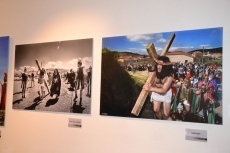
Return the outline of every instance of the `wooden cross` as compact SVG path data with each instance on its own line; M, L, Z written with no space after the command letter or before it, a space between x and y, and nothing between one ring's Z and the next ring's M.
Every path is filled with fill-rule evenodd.
M142 89L141 93L140 93L138 98L131 112L131 114L136 115L134 116L138 116L142 108L147 97L149 93L149 91L146 91ZM153 43L149 43L146 48L149 55L152 59L157 58L158 56L157 52L156 51L155 47ZM164 49L161 54L161 56L162 56L166 55L175 37L175 33L173 33L166 45ZM151 83L149 84L153 84L154 81L156 76L156 72L150 72L148 78L146 82L146 84Z

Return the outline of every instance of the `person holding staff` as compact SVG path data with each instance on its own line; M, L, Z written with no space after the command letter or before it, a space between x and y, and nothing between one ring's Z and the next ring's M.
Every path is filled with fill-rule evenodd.
M156 63L156 68L155 66L156 73L156 77L154 82L151 86L151 84L145 84L143 87L144 90L152 92L150 101L153 101L153 110L155 113L158 119L166 119L169 117L171 105L172 96L172 92L171 88L173 79L173 69L172 64L167 56L158 56L158 58L156 59L154 59ZM164 114L162 116L160 109L161 103L163 103L163 112Z
M34 76L35 78L34 73L34 71L32 71L31 76L31 87L34 87L35 86L34 81Z
M25 93L27 89L27 86L28 76L26 67L25 66L24 71L21 76L22 78L21 89L22 87L22 99L25 98Z
M86 96L90 97L91 95L91 89L92 75L92 67L90 66L87 72L87 92Z
M80 91L80 102L82 99L82 91L84 88L84 77L83 68L81 59L79 59L78 62L78 66L77 73L75 79L75 97L73 101L76 101L77 97L78 99L77 92L79 89Z

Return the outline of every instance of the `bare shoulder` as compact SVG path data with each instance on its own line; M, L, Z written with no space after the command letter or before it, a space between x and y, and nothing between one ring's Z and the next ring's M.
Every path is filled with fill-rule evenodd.
M167 78L166 76L163 80L163 83L172 83L173 79L173 77L169 76Z

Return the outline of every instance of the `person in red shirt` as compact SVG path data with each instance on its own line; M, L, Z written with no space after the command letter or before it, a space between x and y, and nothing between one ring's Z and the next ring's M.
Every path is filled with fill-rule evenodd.
M0 106L0 110L5 110L6 99L6 95L7 83L7 74L5 71L4 76L4 81L3 85L0 81L0 83L2 86L1 103Z

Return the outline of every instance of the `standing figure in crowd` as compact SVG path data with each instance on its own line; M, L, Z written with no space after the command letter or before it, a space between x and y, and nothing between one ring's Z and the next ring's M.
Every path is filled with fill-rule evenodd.
M205 70L204 70L206 75L209 75L210 73L210 69L206 64L205 66Z
M197 63L196 63L194 67L194 74L196 79L198 79L199 73L199 67Z
M203 74L204 70L203 72L203 67L200 67L199 69L198 80L202 80Z
M65 75L66 80L65 81L67 80L66 84L69 84L69 73L68 71Z
M180 65L178 70L179 80L184 80L185 76L185 71L183 65Z
M28 77L26 66L24 69L24 71L21 76L22 78L21 89L22 87L22 98L25 98L25 93L27 89L27 85Z
M208 84L207 80L208 80L206 76L205 76L203 80L198 82L198 87L196 93L197 94L201 95L200 96L198 109L197 113L198 111L198 116L200 116L206 124L208 121L207 116L207 112L209 100L207 94L207 82Z
M211 75L210 73L209 78L208 85L209 91L208 89L209 94L209 98L214 101L218 100L217 99L217 90L218 92L217 80L212 73Z
M1 86L2 89L1 94L0 109L1 110L5 110L6 99L6 95L7 83L7 74L8 73L4 72L4 80L3 78L4 83L3 84L0 80L0 84L2 87Z
M39 75L38 73L38 94L41 100L45 97L45 86L47 89L49 94L49 90L46 80L47 80L45 76L46 71L45 70L43 67L39 72L38 70Z
M50 96L54 98L55 99L59 98L57 97L60 96L61 82L60 73L59 75L58 69L55 69L52 77L52 81L50 91Z
M31 76L31 87L34 87L35 86L34 81L34 71L32 71Z
M207 123L214 124L215 122L215 103L216 99L213 97L215 97L214 93L216 86L215 78L213 78L213 74L210 74L209 77L209 81L207 81L208 76L204 76L204 80L200 81L198 84L198 88L197 93L201 94L200 95L200 98L199 111L198 115L203 118L204 122Z
M217 100L217 92L218 88L216 79L212 73L209 76L209 80L208 82L207 89L208 107L207 109L208 113L207 112L208 116L208 123L213 124L215 123L215 103Z
M198 85L198 89L201 89L203 85L205 88L206 88L208 84L208 76L204 75L203 74L202 80L199 80Z
M70 90L73 91L75 86L75 81L74 83L75 79L75 71L74 73L73 69L71 69L69 74L68 75L68 81L70 84Z
M182 115L183 117L188 114L190 113L192 107L192 111L196 112L198 108L197 109L198 105L198 94L195 94L195 90L190 86L191 83L189 79L185 79L182 86L180 96L180 101L181 103L184 107L183 111L183 115Z
M171 87L173 79L173 71L172 64L167 56L159 56L156 60L155 58L156 66L155 68L156 72L156 77L154 82L153 85L149 84L144 85L143 88L144 90L153 92L152 93L151 96L151 101L153 101L153 109L158 119L166 119L169 117L171 104L172 96L172 92ZM160 108L162 102L163 104L163 116L160 109Z
M192 77L191 72L191 70L189 66L187 66L185 74L185 79L191 80L189 79Z
M178 69L176 65L171 66L173 67L173 75L174 79L178 81L179 79Z
M152 68L152 66L149 62L147 66L148 73L153 71Z
M87 92L86 96L90 97L91 95L91 89L92 75L92 67L90 66L87 72Z
M75 81L75 96L74 101L76 101L77 97L78 99L77 92L80 88L80 103L82 99L82 91L84 88L84 76L83 69L84 67L82 66L82 62L79 58L78 63L78 67L76 76Z
M52 76L51 72L49 72L47 73L48 77L48 80L47 81L49 87L52 83Z

